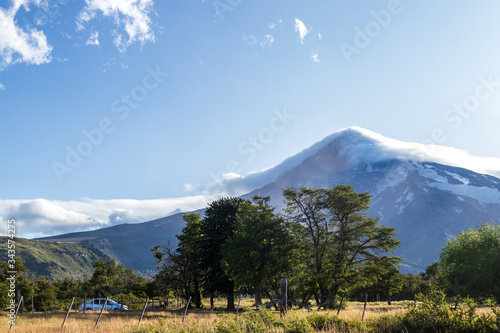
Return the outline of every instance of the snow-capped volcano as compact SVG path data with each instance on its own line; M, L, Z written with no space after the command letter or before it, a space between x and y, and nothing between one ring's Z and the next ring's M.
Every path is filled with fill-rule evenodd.
M357 127L345 129L335 133L319 143L317 149L300 163L281 174L272 182L244 196L248 198L256 194L271 196L273 204L281 208L283 207L282 187L295 187L328 188L335 184L350 184L359 192L370 192L373 197L367 215L380 218L380 223L395 228L402 246L397 254L405 259L404 265L407 270L422 270L437 259L446 240L457 235L461 231L486 221L500 218L500 180L494 176L500 169L500 159L473 158L463 151L441 146L430 146L393 140Z
M500 177L500 158L492 158L474 157L464 151L450 147L401 141L385 137L379 134L357 126L353 126L337 131L294 156L288 158L278 165L256 173L252 173L244 177L233 175L223 180L222 188L229 192L242 194L265 185L273 181L278 177L298 166L310 157L315 155L328 146L333 147L335 156L338 161L342 161L342 168L355 168L362 164L370 165L392 160L404 160L420 162L430 162L463 168L480 173ZM336 162L334 168L339 168Z
M269 196L280 211L283 207L282 189L288 187L328 188L336 184L350 184L359 192L370 192L373 197L367 215L376 218L380 218L380 223L395 228L402 246L396 254L404 258L403 271L421 271L438 259L439 254L447 239L456 236L460 231L500 217L500 159L472 157L465 152L452 148L397 141L358 127L351 127L337 132L272 168L244 177L229 177L221 184L233 191L248 189L243 197L250 198L254 195ZM97 244L96 239L107 246L107 251L115 254L121 262L134 269L149 269L153 263L149 249L155 244L176 243L175 233L180 233L184 224L180 213L154 221L129 225L121 225L94 231L50 237L50 239L88 241ZM133 232L135 241L132 252L125 236Z

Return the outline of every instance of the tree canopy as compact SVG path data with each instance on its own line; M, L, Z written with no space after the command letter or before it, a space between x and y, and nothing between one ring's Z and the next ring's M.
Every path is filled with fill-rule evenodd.
M286 206L286 210L293 224L292 228L302 241L303 257L306 266L304 271L309 282L310 290L316 298L317 302L323 304L330 299L335 300L338 293L354 286L362 277L359 269L373 265L398 264L400 259L391 255L400 243L395 238L395 229L378 225L378 220L361 214L368 209L371 197L369 193L358 193L349 185L336 185L330 189L288 188L283 190Z
M440 281L447 289L450 293L484 298L493 297L500 303L500 225L496 222L490 222L462 232L455 238L448 241L445 246L440 256L441 271L440 274Z

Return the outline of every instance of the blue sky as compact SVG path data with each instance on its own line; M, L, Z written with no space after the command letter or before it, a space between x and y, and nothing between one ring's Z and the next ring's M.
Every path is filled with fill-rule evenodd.
M276 165L341 128L356 125L399 140L440 144L457 148L478 156L500 157L500 67L500 4L496 1L266 1L226 0L204 1L100 0L74 1L14 0L0 2L0 145L3 161L0 165L0 210L7 213L18 212L26 225L41 225L32 235L98 227L121 222L134 222L204 205L211 198L221 194L221 187L214 186L224 173L244 175Z

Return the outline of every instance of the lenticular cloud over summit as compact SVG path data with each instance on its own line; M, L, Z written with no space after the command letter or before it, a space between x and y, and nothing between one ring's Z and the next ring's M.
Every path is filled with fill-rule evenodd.
M489 174L496 177L500 177L500 158L493 158L475 157L464 151L450 147L401 141L385 137L380 134L358 127L349 127L335 133L329 137L332 141L339 138L343 141L344 149L343 154L352 158L353 163L360 162L378 162L393 159L404 159L422 162L433 162L468 169L480 173Z

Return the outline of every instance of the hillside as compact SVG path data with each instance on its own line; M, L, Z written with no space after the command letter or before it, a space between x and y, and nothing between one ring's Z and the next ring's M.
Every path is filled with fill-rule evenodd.
M20 238L16 238L16 258L20 258L24 264L30 271L38 276L44 276L52 279L75 278L85 275L89 275L93 273L92 262L95 260L105 260L110 257L102 251L91 246L76 242L37 241ZM0 237L0 261L7 261L7 237Z

